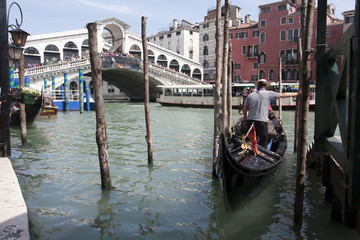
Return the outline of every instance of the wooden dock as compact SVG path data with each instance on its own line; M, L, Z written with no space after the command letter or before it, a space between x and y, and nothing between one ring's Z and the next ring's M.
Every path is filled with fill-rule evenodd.
M312 147L311 154L317 164L322 180L323 185L326 187L326 197L332 204L332 217L343 222L348 227L356 230L360 235L360 71L359 67L360 63L359 14L359 1L356 0L355 21L330 50L326 51L326 31L327 1L318 1L317 44L316 108L315 115L315 132L314 143ZM337 129L340 131L340 138L334 136Z

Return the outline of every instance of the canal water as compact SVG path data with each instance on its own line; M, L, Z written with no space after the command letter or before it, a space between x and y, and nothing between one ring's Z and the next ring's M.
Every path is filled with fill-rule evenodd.
M95 134L96 121L94 112L79 114L79 112L59 113L56 118L40 118L28 127L28 144L21 145L20 129L15 127L11 128L12 162L21 186L24 198L27 205L32 239L217 239L358 239L358 235L341 224L330 219L330 205L324 201L324 190L314 170L308 169L304 207L303 226L299 229L293 227L293 207L294 201L296 157L293 153L293 131L294 111L284 111L285 130L289 141L286 161L276 179L256 197L248 200L240 209L230 215L225 210L219 181L212 178L213 109L163 107L155 103L151 104L151 124L153 139L154 163L153 167L147 166L147 148L145 137L144 107L142 103L105 103L105 110L109 149L110 170L113 190L101 190L100 175ZM309 136L313 135L313 113L311 113ZM234 120L238 118L238 112L233 112Z

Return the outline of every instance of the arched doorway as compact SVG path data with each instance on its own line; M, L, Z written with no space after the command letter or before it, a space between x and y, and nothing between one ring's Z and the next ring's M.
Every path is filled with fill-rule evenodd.
M24 62L26 68L30 68L40 64L41 62L41 57L38 50L36 48L32 47L29 47L25 49L24 54L25 59Z
M200 81L201 79L201 74L202 76L200 69L196 68L193 70L193 72L192 77L195 78L199 79Z
M48 45L47 45L44 52L44 60L45 64L53 64L59 61L60 59L60 53L58 47L52 44Z
M88 39L86 39L82 42L81 51L81 55L82 59L87 58L89 58L89 46Z
M135 45L132 45L129 51L130 54L135 57L141 58L141 49L138 45L134 44Z
M148 61L151 63L155 63L155 56L152 50L148 50Z
M157 59L157 64L158 64L164 67L167 67L167 62L168 64L167 59L165 55L159 55Z
M107 43L111 46L110 49L104 49L105 51L114 52L123 53L124 49L123 48L124 35L122 30L118 25L114 24L109 24L105 26L103 30L103 41Z
M189 76L191 76L191 70L189 65L188 64L184 64L181 69L181 72Z
M180 67L178 61L174 59L170 62L169 68L178 72L179 72Z
M79 54L78 55L79 51L75 43L71 41L69 41L64 45L63 52L63 60L66 61L70 61L78 58Z

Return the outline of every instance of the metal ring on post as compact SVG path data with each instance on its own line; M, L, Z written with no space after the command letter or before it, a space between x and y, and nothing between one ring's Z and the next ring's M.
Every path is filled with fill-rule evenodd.
M7 20L8 28L12 28L13 30L14 26L16 28L20 28L21 24L22 26L23 21L23 17L22 10L19 4L15 2L13 2L9 7L7 15ZM19 25L18 20L16 17L15 19L16 25L12 24L9 24L9 20L10 12L11 8L14 4L17 5L20 12L21 18L21 22Z

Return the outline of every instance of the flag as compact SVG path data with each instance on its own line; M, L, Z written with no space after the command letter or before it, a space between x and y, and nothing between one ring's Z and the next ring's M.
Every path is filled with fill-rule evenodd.
M256 132L255 127L253 122L252 124L246 135L250 141L252 146L252 151L253 151L255 156L259 154L260 153L257 147L257 145Z

